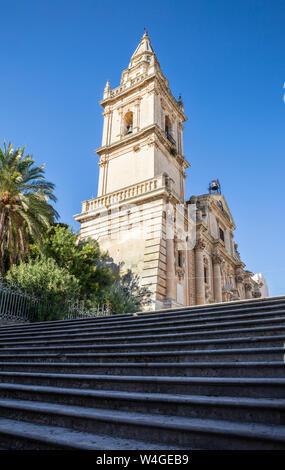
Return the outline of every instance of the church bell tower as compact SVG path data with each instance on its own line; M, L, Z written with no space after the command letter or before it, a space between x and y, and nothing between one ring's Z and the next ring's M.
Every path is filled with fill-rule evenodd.
M177 101L171 94L168 81L162 73L159 63L153 50L146 31L131 58L128 68L122 73L120 86L112 90L108 81L104 90L103 99L100 103L104 110L103 114L104 118L102 145L96 152L100 157L99 163L100 167L98 191L98 197L155 177L165 172L173 181L174 190L181 201L185 201L184 190L185 169L189 166L183 155L183 123L186 119L181 99Z
M169 299L180 297L178 304L183 305L188 302L186 280L177 295L174 277L179 283L179 264L181 260L172 240L168 241L165 232L166 205L185 204L185 169L190 166L183 154L183 124L186 120L181 96L177 101L170 90L168 81L162 72L146 31L131 58L128 68L122 72L120 85L112 90L108 80L105 87L101 104L104 116L102 146L95 151L99 157L99 178L97 198L82 202L82 212L74 218L81 223L81 238L91 237L97 239L102 249L107 250L116 262L124 261L125 265L141 277L141 284L149 288L152 293L153 308L162 308L168 305ZM169 283L170 268L167 263L171 263L172 281L172 289Z

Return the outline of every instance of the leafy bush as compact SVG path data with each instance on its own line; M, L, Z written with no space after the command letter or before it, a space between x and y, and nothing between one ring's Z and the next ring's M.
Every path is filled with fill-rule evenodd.
M134 275L129 269L125 274L121 274L124 263L116 264L108 255L101 252L98 244L94 239L78 240L78 235L62 224L56 224L48 230L40 246L36 244L31 245L31 254L26 263L21 262L18 266L14 265L7 274L7 279L26 291L43 299L43 307L37 320L48 320L64 318L68 312L68 305L79 303L84 306L85 311L91 311L101 305L107 305L111 312L115 314L134 312L141 310L143 305L149 301L150 292L139 285L139 277Z
M35 260L30 260L26 263L22 262L18 265L13 265L6 276L7 280L18 286L26 292L36 296L40 299L40 309L39 316L35 320L41 321L48 320L53 320L62 318L68 306L67 301L75 299L79 295L80 289L79 282L74 275L70 274L67 269L58 266L54 259L42 257Z
M143 305L147 305L150 301L150 291L146 288L140 286L138 276L133 274L131 270L128 270L124 275L120 276L117 273L117 280L107 289L106 289L103 295L104 302L108 305L113 314L130 313L140 311Z

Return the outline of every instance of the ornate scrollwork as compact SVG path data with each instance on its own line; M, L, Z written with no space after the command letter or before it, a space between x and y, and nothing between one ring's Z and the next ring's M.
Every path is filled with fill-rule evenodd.
M214 264L221 264L223 261L223 259L221 255L217 249L212 255L212 259Z
M247 291L251 291L253 288L252 284L249 282L245 282L244 285L245 290Z
M199 239L196 244L195 249L198 251L204 251L205 247L206 249L206 244L204 240L200 239Z

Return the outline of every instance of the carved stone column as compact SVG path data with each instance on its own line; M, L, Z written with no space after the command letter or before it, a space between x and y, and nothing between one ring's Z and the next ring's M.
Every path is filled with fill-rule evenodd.
M244 297L242 296L243 290L243 286L244 276L243 274L239 272L236 276L236 279L237 287L239 294L241 300Z
M214 293L215 301L218 302L222 302L222 289L221 272L221 268L220 266L223 260L218 251L217 251L213 254L212 258L213 262L213 268L214 288Z
M204 304L205 302L205 292L204 273L203 252L205 248L206 245L204 241L200 239L197 243L195 249L195 270L196 292L196 303L197 305Z
M251 283L250 282L246 282L244 283L245 291L245 298L247 299L251 299L252 297L252 288L253 288Z

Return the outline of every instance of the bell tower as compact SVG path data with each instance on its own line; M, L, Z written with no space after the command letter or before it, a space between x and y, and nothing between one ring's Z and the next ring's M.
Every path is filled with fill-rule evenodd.
M186 119L181 98L177 101L170 92L168 80L164 77L146 31L131 58L128 68L122 72L120 86L111 91L109 80L104 90L103 99L100 103L104 109L103 114L104 118L102 142L102 146L96 151L100 158L99 164L100 168L99 176L98 197L108 194L133 184L140 183L164 173L173 181L173 188L182 203L185 199L185 170L189 165L183 155L183 123Z
M141 284L147 287L152 293L152 309L189 304L187 263L186 258L179 249L179 240L173 236L168 241L166 233L166 218L171 204L171 214L175 216L176 204L185 205L185 169L190 166L183 154L183 124L186 120L181 96L177 101L170 90L168 81L162 72L146 31L131 58L127 69L122 72L120 85L112 90L107 80L101 103L104 118L102 144L96 151L99 158L99 172L98 197L82 203L82 212L74 217L81 224L80 237L85 238L91 237L96 239L103 251L108 251L115 262L124 262L124 266L140 276Z

